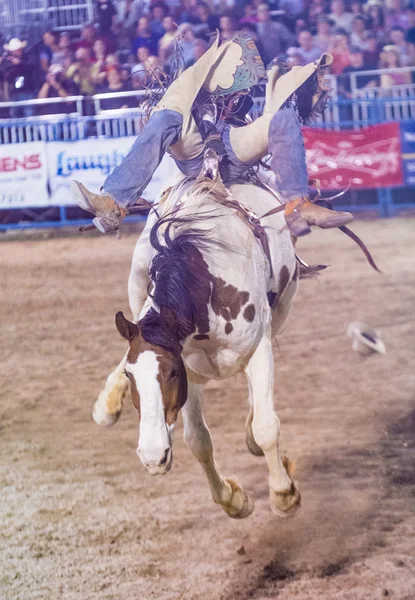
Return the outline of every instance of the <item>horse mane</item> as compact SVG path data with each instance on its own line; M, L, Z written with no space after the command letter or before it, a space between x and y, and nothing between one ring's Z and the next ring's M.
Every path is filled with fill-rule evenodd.
M212 277L202 253L213 247L224 246L219 240L214 240L211 234L213 229L202 229L197 227L197 223L219 217L222 213L216 209L189 216L177 216L178 208L159 219L153 226L150 232L150 243L156 251L149 268L150 286L153 290L152 297L156 308L152 307L140 321L139 325L142 336L149 343L157 345L174 354L181 352L181 342L197 329L200 334L206 334L209 330L209 325L207 305L210 299ZM221 190L211 182L201 181L193 185L188 192L190 197L203 200L207 195L219 196L228 192L225 188ZM176 336L172 335L171 329L165 327L159 310L164 307L170 309L176 318Z

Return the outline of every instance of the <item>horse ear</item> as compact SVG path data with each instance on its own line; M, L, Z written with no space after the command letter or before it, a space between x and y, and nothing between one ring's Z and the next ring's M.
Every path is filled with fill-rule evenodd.
M116 326L118 330L122 337L124 337L127 341L131 342L134 337L138 334L138 326L128 320L124 316L121 311L116 314L115 319Z
M176 335L177 331L177 318L175 312L170 308L166 306L160 306L160 313L162 328L167 332L172 335Z

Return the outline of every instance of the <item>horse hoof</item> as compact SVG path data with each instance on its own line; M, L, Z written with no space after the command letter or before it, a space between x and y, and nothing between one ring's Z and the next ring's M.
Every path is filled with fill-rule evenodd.
M237 519L242 519L248 517L253 512L255 505L253 500L236 481L228 478L225 481L230 487L232 494L231 498L226 505L221 505L222 507L229 517Z
M293 481L289 492L278 493L271 489L270 490L270 503L272 511L280 518L291 518L297 513L301 505L301 496L298 487Z
M114 414L110 414L105 411L101 403L97 401L94 403L92 415L95 422L97 424L104 427L109 427L113 425L118 419L121 413L121 410L116 411Z

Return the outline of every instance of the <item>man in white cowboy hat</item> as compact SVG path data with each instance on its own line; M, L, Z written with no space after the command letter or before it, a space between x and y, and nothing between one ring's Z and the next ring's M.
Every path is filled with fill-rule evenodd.
M203 168L205 148L215 143L215 149L221 156L220 173L226 186L245 175L248 169L270 152L272 156L271 166L276 176L275 187L286 201L285 215L288 226L294 235L299 236L310 232L310 224L325 228L342 226L354 219L350 213L341 213L312 204L308 196L308 182L304 146L299 117L304 120L320 105L325 92L321 85L324 70L332 58L325 54L317 61L304 67L295 67L287 71L276 65L269 70L264 111L262 117L246 125L245 116L250 107L249 89L266 75L254 43L250 38L238 33L232 40L219 46L218 37L209 49L194 65L183 72L171 85L155 107L147 124L122 162L107 178L103 186L103 195L94 194L76 181L72 186L78 205L95 215L94 223L99 230L105 232L118 229L120 221L137 201L153 175L165 152L169 151L181 171L188 176L197 177ZM300 107L297 112L292 105Z
M0 60L0 77L4 86L4 93L6 101L17 101L29 99L33 97L33 70L30 66L24 54L24 50L28 43L17 38L12 38L4 47L6 53ZM22 112L26 117L33 113L33 107L25 107L22 111L15 107L11 112L11 116L21 116Z

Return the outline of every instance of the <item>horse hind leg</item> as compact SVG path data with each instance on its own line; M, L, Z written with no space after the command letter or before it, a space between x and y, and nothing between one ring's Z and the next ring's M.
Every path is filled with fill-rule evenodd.
M182 410L184 427L184 437L187 445L199 461L207 477L214 502L220 505L229 517L240 519L248 517L254 509L254 502L235 479L222 477L213 457L213 446L209 430L203 418L202 407L203 386L189 382L188 399Z
M104 389L100 392L97 399L94 404L92 413L94 421L99 425L108 427L114 424L118 419L121 413L124 401L129 385L129 381L124 372L127 354L125 355L117 367L111 372L107 378Z

